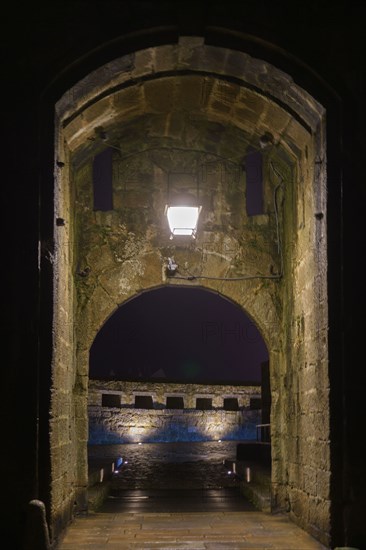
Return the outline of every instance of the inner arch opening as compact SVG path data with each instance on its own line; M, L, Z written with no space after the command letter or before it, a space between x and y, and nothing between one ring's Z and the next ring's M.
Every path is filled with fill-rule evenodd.
M243 310L218 294L203 289L178 287L161 288L143 293L117 309L100 330L91 346L89 375L91 379L104 379L160 381L187 383L218 383L222 384L261 383L261 364L268 360L268 351L264 341L257 327Z
M241 307L217 293L203 288L173 285L146 291L124 303L108 318L97 334L90 349L89 388L89 438L88 449L90 476L96 471L108 471L108 462L113 461L110 497L120 499L123 508L129 510L128 499L138 496L152 500L155 506L165 502L163 511L174 511L183 497L193 510L199 494L199 510L211 510L210 496L219 491L227 509L239 511L250 508L255 497L244 477L261 474L265 498L269 503L271 472L269 366L269 352L258 328ZM180 495L171 503L167 494ZM89 498L89 508L93 509L93 501ZM102 505L108 508L109 498Z

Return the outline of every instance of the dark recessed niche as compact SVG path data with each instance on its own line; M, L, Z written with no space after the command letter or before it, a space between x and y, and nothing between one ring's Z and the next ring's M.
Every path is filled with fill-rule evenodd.
M196 398L196 409L201 410L211 410L212 408L212 398Z
M239 410L238 398L224 398L224 402L223 406L224 410L231 411L235 411Z
M262 156L261 152L253 149L249 149L245 158L246 188L246 208L248 216L263 215L263 179Z
M135 408L148 409L153 409L153 400L152 396L146 395L139 395L135 396Z
M121 395L119 394L102 394L102 406L105 407L116 407L120 408L121 404Z
M184 401L183 397L179 396L168 396L166 399L166 408L173 409L184 409Z
M94 210L105 211L113 210L113 197L112 174L112 153L113 155L112 149L108 148L103 151L94 157L93 162L93 190Z
M250 398L250 409L253 410L260 410L262 407L262 400L260 397Z

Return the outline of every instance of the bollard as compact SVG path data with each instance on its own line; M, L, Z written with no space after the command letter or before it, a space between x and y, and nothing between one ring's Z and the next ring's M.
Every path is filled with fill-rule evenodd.
M35 499L30 501L28 504L27 522L24 545L24 550L50 550L49 532L46 517L46 510L43 502Z

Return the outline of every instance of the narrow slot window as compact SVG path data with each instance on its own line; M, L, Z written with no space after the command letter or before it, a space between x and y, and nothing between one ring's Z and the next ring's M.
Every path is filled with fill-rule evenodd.
M113 198L112 175L112 155L113 153L111 149L107 148L102 152L95 156L93 162L93 188L94 210L104 211L113 210Z
M245 158L246 184L246 208L248 216L253 216L263 214L263 179L262 156L261 152L253 149L249 149Z

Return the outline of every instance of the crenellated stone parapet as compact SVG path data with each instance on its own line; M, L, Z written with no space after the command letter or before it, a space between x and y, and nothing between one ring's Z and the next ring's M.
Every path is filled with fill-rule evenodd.
M89 387L88 413L89 417L89 444L100 444L179 441L199 441L223 439L235 439L239 440L256 438L256 426L261 420L261 411L259 405L261 390L260 386L252 385L245 386L186 384L158 382L109 381L90 380Z

